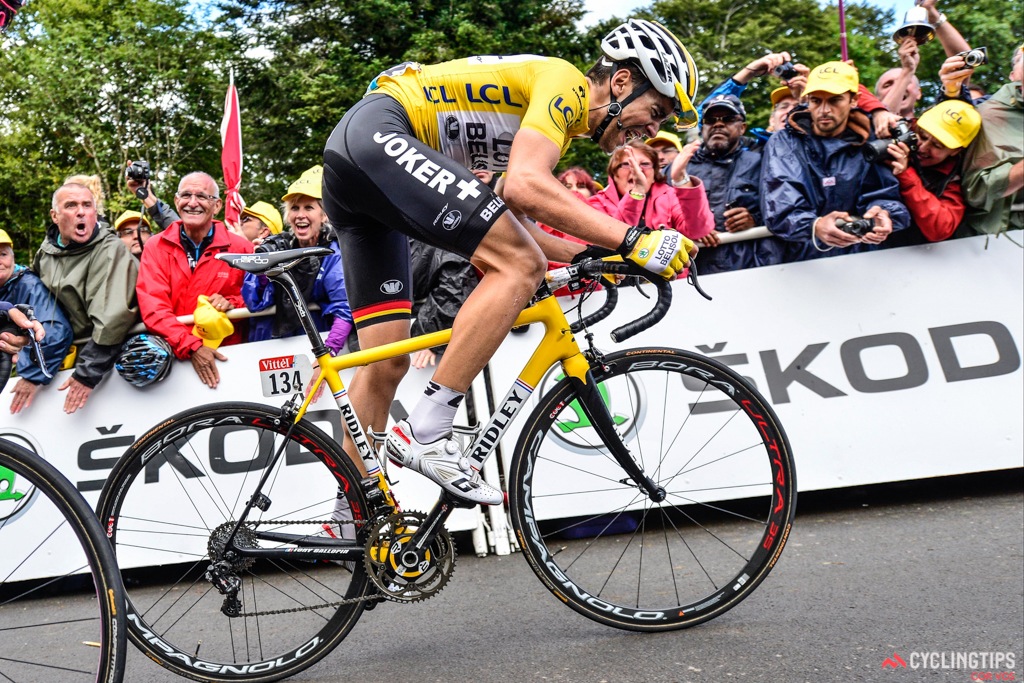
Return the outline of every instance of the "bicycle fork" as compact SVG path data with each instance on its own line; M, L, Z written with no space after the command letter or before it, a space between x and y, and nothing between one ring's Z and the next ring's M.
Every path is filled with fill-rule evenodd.
M622 436L617 429L607 404L598 387L592 372L587 370L585 382L575 377L571 378L579 398L579 403L585 415L613 456L629 477L654 502L664 501L667 495L664 488L658 485L649 477L643 471L624 442Z

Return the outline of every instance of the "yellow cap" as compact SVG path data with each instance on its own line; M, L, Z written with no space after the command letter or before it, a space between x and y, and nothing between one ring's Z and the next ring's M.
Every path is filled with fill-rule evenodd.
M832 61L821 65L813 69L810 74L804 91L805 95L815 92L824 92L832 94L841 94L846 92L857 93L859 86L859 76L856 68L844 62Z
M673 133L665 131L659 131L655 136L646 140L645 143L650 146L654 147L663 146L662 143L673 146L680 152L682 151L682 147L679 136Z
M283 227L281 213L272 205L263 201L259 201L249 206L245 207L241 213L251 215L263 222L268 228L272 234L277 234L282 232Z
M194 326L192 330L192 334L202 339L204 346L215 349L219 347L223 339L233 334L234 330L233 324L225 313L217 310L210 304L207 295L199 295L198 303L194 313Z
M148 226L150 225L149 218L137 211L125 211L117 217L113 225L113 230L116 232L120 227L123 224L130 221L138 221Z
M5 230L0 229L0 245L9 245L13 247L13 241Z
M940 142L944 146L950 149L966 148L976 136L980 130L981 124L981 117L977 110L971 105L961 100L952 99L943 102L925 112L917 121L918 127Z
M288 201L290 197L303 195L318 199L322 199L322 186L323 166L317 165L302 173L299 179L292 183L289 187L287 192L282 198L283 201Z
M771 91L770 98L772 106L775 107L778 103L784 99L794 97L788 86L782 86Z

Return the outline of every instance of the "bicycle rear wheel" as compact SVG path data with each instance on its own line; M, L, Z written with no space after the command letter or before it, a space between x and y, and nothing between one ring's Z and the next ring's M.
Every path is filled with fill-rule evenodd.
M78 681L116 683L122 680L125 661L125 598L113 552L91 508L67 479L50 464L15 443L0 438L0 574L0 680L26 682Z
M607 355L603 367L592 368L600 393L632 455L645 474L668 493L663 501L655 502L629 479L584 415L572 382L565 379L541 396L520 437L510 471L510 504L513 525L528 562L550 591L584 616L615 627L641 631L662 631L692 626L722 614L748 596L768 574L781 554L795 513L796 493L795 471L788 440L772 409L746 381L725 366L697 354L671 349L635 349Z
M245 403L221 403L181 412L142 436L115 465L103 490L98 508L125 574L128 591L128 627L130 640L160 664L183 676L204 681L272 681L295 674L320 660L348 634L363 610L367 578L361 561L335 562L272 557L233 559L228 574L241 581L237 615L225 615L225 598L206 574L224 541L280 447L286 450L273 466L261 493L266 496L265 512L254 506L237 537L237 546L266 549L295 549L297 544L260 537L261 533L322 536L322 523L331 520L339 495L348 499L354 524L343 525L353 531L367 520L368 511L357 471L335 441L304 418L286 438L291 422L267 406ZM163 566L144 575L126 568L159 564Z

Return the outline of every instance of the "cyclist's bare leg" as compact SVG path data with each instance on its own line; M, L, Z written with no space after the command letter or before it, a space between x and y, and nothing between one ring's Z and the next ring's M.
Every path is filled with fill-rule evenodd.
M436 383L464 393L506 337L519 313L526 307L544 275L547 263L539 247L511 212L506 212L491 228L472 256L472 263L483 271L484 276L463 305L455 318L451 340L432 377Z
M372 428L377 431L383 431L386 427L390 408L399 384L410 366L409 357L405 355L382 361L357 369L348 388L348 395L364 429ZM409 338L410 323L407 319L376 324L358 330L359 347L365 349ZM342 447L363 475L367 474L353 441L346 430Z

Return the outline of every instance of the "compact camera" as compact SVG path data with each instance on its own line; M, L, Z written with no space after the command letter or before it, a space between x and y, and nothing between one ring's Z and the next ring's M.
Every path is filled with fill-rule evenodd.
M149 181L150 177L150 166L148 162L144 160L138 160L132 162L127 168L125 172L126 178L139 182Z
M987 47L981 47L958 53L956 56L963 56L967 67L974 68L978 66L986 64L988 62L987 55Z
M890 127L891 139L878 139L866 143L863 148L863 154L866 160L872 163L879 161L887 160L892 158L887 149L889 145L899 141L907 145L911 153L917 153L918 137L907 120L901 118L895 127Z
M773 75L784 81L797 77L799 74L798 72L790 61L786 61L774 68Z
M849 234L860 237L865 235L872 231L873 227L873 221L869 219L859 218L849 221L839 218L835 219L835 226L839 229Z

